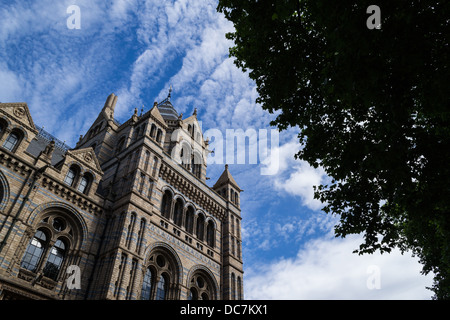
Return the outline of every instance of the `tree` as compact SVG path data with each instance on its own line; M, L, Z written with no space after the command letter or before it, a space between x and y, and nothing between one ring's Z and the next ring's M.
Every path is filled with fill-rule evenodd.
M322 166L332 180L330 184L317 186L315 196L326 204L323 211L340 216L339 224L335 226L335 235L364 234L364 241L355 252L360 253L389 252L394 248L409 250L419 257L425 274L433 271L434 281L432 289L437 299L450 299L450 125L449 70L450 4L445 1L404 1L376 0L381 13L381 27L369 29L366 21L373 18L367 8L373 3L364 1L301 0L219 0L218 11L234 24L235 31L226 35L235 42L229 53L235 58L235 64L248 73L256 83L259 95L257 101L265 110L279 113L272 123L281 130L296 126L300 128L299 137L302 147L295 157L305 160L315 167Z

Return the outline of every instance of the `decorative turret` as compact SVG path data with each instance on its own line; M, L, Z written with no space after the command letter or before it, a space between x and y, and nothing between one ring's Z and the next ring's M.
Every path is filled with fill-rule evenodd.
M213 189L220 195L229 201L230 201L239 207L239 195L242 191L228 169L228 164L225 164L225 169L215 184L214 183Z

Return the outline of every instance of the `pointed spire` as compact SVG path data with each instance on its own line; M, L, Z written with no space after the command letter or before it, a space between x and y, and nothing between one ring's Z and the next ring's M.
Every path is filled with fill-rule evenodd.
M118 97L113 93L111 93L107 98L103 108L104 112L105 110L106 115L113 119L114 115L114 111L117 100Z
M170 101L172 89L172 85L170 85L169 92L167 99Z
M225 169L215 184L214 183L213 189L219 188L225 184L230 184L234 186L239 192L243 191L238 185L237 183L231 174L228 169L228 164L225 164Z

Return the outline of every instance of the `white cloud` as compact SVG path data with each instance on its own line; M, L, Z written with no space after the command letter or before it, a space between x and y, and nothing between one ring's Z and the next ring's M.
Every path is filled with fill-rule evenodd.
M294 159L295 154L300 150L301 146L296 137L295 138L270 151L277 156L273 157L269 157L263 160L262 164L265 170L273 173L273 183L275 189L291 195L300 197L303 205L313 210L320 210L324 205L318 199L314 199L314 186L318 186L326 181L327 176L324 170L320 167L316 169L309 165L306 161Z
M422 267L416 259L407 254L403 255L396 250L389 254L358 255L351 253L361 242L361 237L354 236L343 239L322 238L309 242L304 248L299 250L295 258L281 259L265 265L246 270L244 283L245 299L269 299L291 300L314 299L430 299L432 292L427 289L432 283L432 275L424 276L420 274Z
M289 194L301 197L302 200L302 204L313 210L319 210L323 207L323 203L319 200L314 198L314 186L318 186L323 182L326 174L322 168L315 169L306 162L299 160L299 164L295 165L290 172L288 179L275 179L275 188L282 190Z

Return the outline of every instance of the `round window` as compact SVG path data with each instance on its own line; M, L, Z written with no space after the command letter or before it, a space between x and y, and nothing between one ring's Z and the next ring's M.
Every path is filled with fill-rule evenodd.
M156 262L159 267L164 267L165 265L165 260L163 256L159 255L158 255L156 259Z
M204 282L202 278L201 277L197 277L196 283L197 281L197 285L199 288L203 288L204 284Z
M53 227L57 232L64 230L66 225L64 220L58 217L53 219Z

